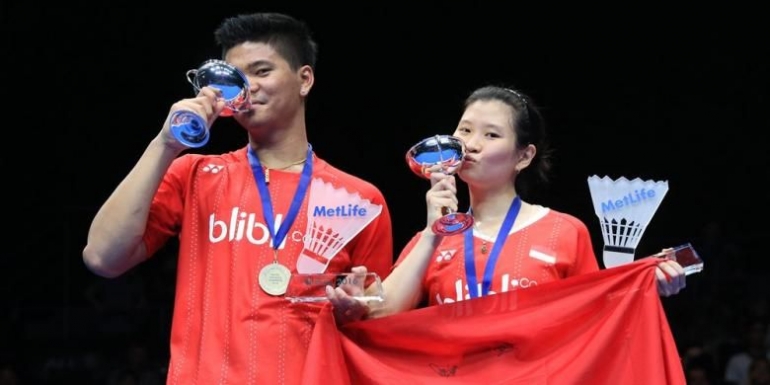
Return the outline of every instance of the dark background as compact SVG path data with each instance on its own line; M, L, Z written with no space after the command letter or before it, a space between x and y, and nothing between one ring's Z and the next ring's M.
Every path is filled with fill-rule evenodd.
M71 3L55 5L13 1L0 4L3 33L4 132L5 240L0 263L0 364L13 369L23 383L58 383L75 377L80 383L108 381L131 342L138 342L161 373L167 357L167 332L173 292L174 244L127 276L109 282L86 271L80 255L92 216L158 132L172 102L194 95L183 74L207 59L220 56L212 33L223 17L254 11L283 11L309 22L320 47L316 79L308 104L308 131L318 156L379 186L390 205L397 251L424 225L424 192L429 185L409 172L403 157L410 146L428 135L452 132L461 113L461 101L473 89L489 82L514 87L531 96L542 108L556 152L551 188L531 201L579 216L593 233L597 255L601 255L601 235L586 181L589 175L667 180L670 188L636 250L639 255L691 241L705 260L705 272L689 277L687 290L663 301L680 347L702 344L714 353L718 378L730 349L740 341L740 324L755 307L766 306L768 285L766 249L761 241L767 236L765 184L768 158L765 143L770 93L769 28L758 10L716 10L710 15L654 9L525 9L469 3L426 5L424 10L388 3L346 7L262 2L243 7L226 2L148 4L137 2ZM210 143L198 153L228 152L245 144L246 132L225 117L215 124ZM703 235L708 227L722 232L720 237Z

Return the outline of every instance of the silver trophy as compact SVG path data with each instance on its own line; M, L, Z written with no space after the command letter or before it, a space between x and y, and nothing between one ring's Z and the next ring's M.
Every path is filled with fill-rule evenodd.
M439 172L449 175L455 175L462 165L466 152L465 143L460 139L450 135L434 135L420 141L408 150L406 156L406 161L410 169L417 175L425 179L430 179L431 172ZM453 235L461 233L473 225L474 221L472 216L467 213L455 212L446 207L441 209L444 215L432 224L432 228L435 233L445 236Z
M187 80L193 87L196 94L200 92L201 88L208 86L216 88L220 90L226 106L219 116L229 116L248 110L250 106L249 82L246 76L237 68L222 60L212 59L204 62L199 68L188 70L186 74ZM209 128L204 118L191 111L175 111L170 118L170 127L172 133L178 141L188 147L195 148L201 147L209 141Z

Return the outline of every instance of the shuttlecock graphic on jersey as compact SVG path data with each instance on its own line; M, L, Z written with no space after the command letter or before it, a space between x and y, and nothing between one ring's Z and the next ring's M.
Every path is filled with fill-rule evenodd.
M604 267L609 268L633 262L635 250L643 234L668 190L668 181L643 180L639 178L629 180L623 176L614 181L606 176L601 178L595 175L587 178L595 212L600 222L602 235L604 240L603 255Z
M351 193L343 188L335 188L332 184L316 177L311 183L308 210L308 220L304 240L304 248L297 261L297 271L302 274L321 273L325 271L332 258L352 239L382 212L382 206L363 199L358 193Z

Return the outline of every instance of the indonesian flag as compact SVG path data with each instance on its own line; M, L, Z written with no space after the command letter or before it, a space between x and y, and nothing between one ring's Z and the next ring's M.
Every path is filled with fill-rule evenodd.
M392 384L401 385L436 384L480 384L484 385L513 384L667 385L686 384L679 355L662 306L655 282L655 258L645 258L632 263L537 286L455 303L433 306L382 318L355 322L337 328L329 304L322 309L309 346L303 385L327 384L344 385Z

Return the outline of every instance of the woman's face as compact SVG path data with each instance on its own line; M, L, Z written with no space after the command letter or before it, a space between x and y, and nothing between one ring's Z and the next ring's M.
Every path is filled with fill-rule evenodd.
M516 150L517 139L513 125L513 111L511 107L503 102L495 100L476 101L466 108L453 135L465 141L467 153L464 163L458 174L465 183L479 185L491 185L501 183L512 183L519 163L522 157L522 152Z

